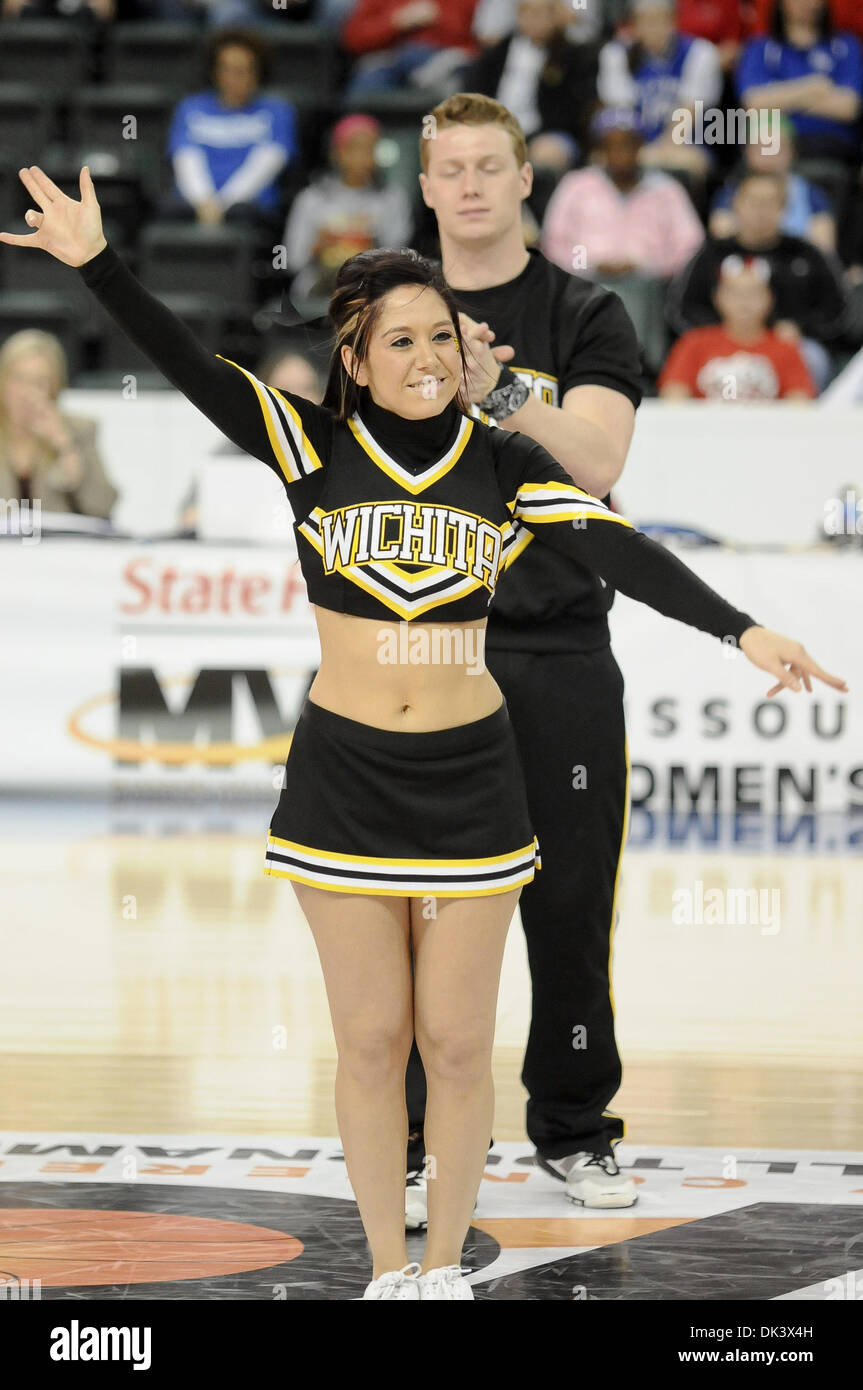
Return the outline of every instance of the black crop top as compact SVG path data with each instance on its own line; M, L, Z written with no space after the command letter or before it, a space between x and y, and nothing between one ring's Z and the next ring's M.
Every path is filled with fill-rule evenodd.
M405 421L368 400L347 424L299 396L271 388L242 367L204 349L181 321L142 286L109 245L78 269L84 281L128 336L182 393L242 450L268 464L282 480L294 515L298 553L312 604L366 618L455 622L486 617L498 576L536 537L570 559L583 564L625 594L715 636L738 638L755 620L728 604L679 560L572 482L561 465L536 441L464 416L453 403L431 421Z

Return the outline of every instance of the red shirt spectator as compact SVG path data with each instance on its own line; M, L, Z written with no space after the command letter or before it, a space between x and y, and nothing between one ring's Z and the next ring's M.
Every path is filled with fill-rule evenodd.
M476 47L471 31L472 19L477 0L359 0L341 32L345 49L356 55L382 51L408 40L444 48L465 48L475 53Z
M721 323L691 329L674 345L658 381L660 395L666 399L683 399L690 396L700 399L761 401L783 399L810 399L817 394L809 371L792 333L765 327L773 308L770 265L764 258L733 255L723 261L713 298Z
M684 386L688 395L697 399L763 401L816 396L812 380L801 354L794 344L783 340L772 330L766 330L758 340L743 342L733 336L721 325L692 329L674 344L657 383L662 396L667 394L663 388L670 386ZM684 393L670 390L665 398L680 398Z

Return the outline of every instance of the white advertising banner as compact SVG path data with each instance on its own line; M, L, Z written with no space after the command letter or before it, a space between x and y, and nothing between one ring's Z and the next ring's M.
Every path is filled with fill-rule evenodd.
M176 790L233 785L266 790L272 783L272 767L284 762L298 704L320 656L316 631L294 549L226 548L177 543L150 545L124 542L52 538L29 548L8 542L0 546L0 610L4 635L3 718L0 728L0 764L4 787L100 786L137 784Z
M618 508L636 524L667 523L704 530L724 542L745 545L810 546L823 525L853 529L863 541L863 451L859 448L863 408L848 406L824 411L808 403L716 405L702 402L676 404L647 400L640 406L626 468L613 493ZM112 517L118 528L138 537L176 530L188 495L225 457L238 457L221 433L185 399L173 391L149 392L129 400L122 390L77 391L63 393L64 409L97 420L99 446L107 471L121 493ZM247 459L251 474L270 475L264 464Z
M822 668L847 680L847 695L814 680L811 695L804 690L766 698L775 679L754 667L735 649L617 594L610 619L613 649L624 675L628 736L632 764L631 793L634 808L681 812L798 813L828 811L846 814L863 806L863 557L860 553L776 555L730 553L711 549L680 553L682 559L716 590L762 625L801 641Z
M0 724L0 786L4 790L140 787L158 790L272 789L274 769L284 762L298 706L319 656L316 630L293 549L53 538L30 546L9 539L0 545L0 629L2 633L2 720ZM613 648L625 678L634 807L658 811L849 812L863 805L863 557L857 554L739 555L710 549L685 553L686 562L723 595L765 625L801 640L824 667L848 679L847 696L816 682L812 692L765 698L773 680L719 642L618 595L612 613Z

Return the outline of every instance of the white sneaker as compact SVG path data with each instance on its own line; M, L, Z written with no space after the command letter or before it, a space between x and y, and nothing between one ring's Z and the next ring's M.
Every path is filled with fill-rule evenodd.
M567 1198L575 1203L594 1208L617 1208L631 1206L637 1201L638 1194L633 1179L621 1173L612 1154L595 1154L582 1151L559 1159L545 1159L537 1153L537 1162L544 1170L565 1181Z
M399 1270L388 1271L369 1283L362 1297L363 1300L419 1300L421 1295L417 1276L422 1266L417 1263L411 1263Z
M462 1276L470 1271L454 1264L454 1266L436 1268L420 1275L418 1281L421 1300L468 1300L475 1301L472 1288Z
M428 1219L427 1179L420 1174L413 1174L407 1178L405 1194L405 1228L410 1231L427 1229ZM477 1208L477 1202L474 1202L474 1213Z
M405 1225L407 1230L421 1230L427 1227L428 1214L427 1195L427 1179L420 1172L408 1176L405 1193Z

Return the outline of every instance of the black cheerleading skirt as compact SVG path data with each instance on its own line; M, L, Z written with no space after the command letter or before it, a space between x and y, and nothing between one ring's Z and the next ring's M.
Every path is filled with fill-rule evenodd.
M529 883L541 861L529 817L522 771L505 703L489 716L462 726L427 732L387 731L336 714L305 700L286 762L284 786L269 828L265 873L337 892L414 897L478 897L502 893Z

